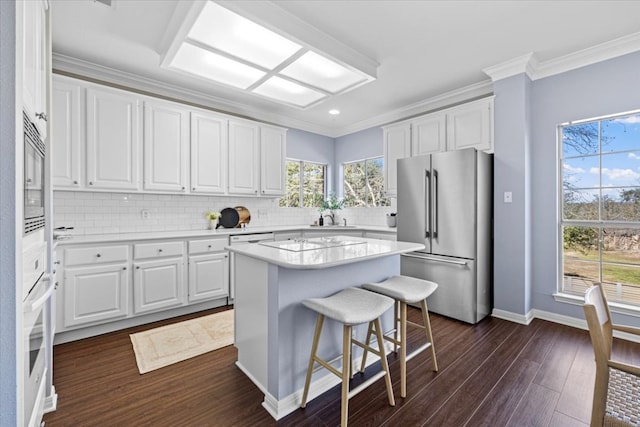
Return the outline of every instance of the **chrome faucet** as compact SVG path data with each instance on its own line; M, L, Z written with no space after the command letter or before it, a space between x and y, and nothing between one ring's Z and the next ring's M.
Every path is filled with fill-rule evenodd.
M323 216L325 217L329 217L331 220L331 225L335 225L335 221L334 214L327 214Z
M345 218L343 218L344 225L346 228L347 224L347 219Z

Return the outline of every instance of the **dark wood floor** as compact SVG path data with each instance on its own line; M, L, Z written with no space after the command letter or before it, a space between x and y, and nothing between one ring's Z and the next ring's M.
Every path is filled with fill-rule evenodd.
M527 326L489 317L474 326L431 314L439 368L437 373L432 372L428 352L424 352L409 362L408 398L399 398L399 364L395 354L389 356L396 397L396 407L388 406L383 381L379 381L352 399L349 408L349 425L354 426L587 426L589 421L595 365L587 332L537 319ZM195 316L191 315L83 340L55 346L54 381L59 398L57 411L44 415L47 427L78 426L335 426L339 424L340 408L340 392L338 386L276 423L261 406L263 395L235 365L236 351L232 345L143 375L139 374L128 334ZM623 360L640 364L640 344L616 340L614 352ZM417 320L420 312L410 308L410 316ZM409 340L416 343L417 333L412 333Z

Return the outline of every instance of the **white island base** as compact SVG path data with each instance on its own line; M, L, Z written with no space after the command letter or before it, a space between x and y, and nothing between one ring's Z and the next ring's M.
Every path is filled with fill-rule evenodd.
M400 253L423 249L420 244L359 239L363 244L336 248L305 251L304 254L255 244L229 248L235 258L235 345L239 351L237 365L265 395L263 406L277 420L299 408L311 347L317 314L302 305L301 301L307 298L328 296L348 287L361 285L366 282L378 282L400 273ZM319 346L320 356L327 360L336 359L336 367L341 365L342 339L342 325L326 318ZM309 401L339 383L339 378L322 369L313 374L309 395ZM392 309L382 319L383 331L392 331L394 327ZM367 324L353 328L359 340L364 340ZM362 354L360 350L354 354L355 367ZM369 357L369 365L378 359Z

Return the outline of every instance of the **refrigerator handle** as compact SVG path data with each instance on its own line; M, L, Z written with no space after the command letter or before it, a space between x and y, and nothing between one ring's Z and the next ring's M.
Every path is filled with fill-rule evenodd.
M438 171L434 169L433 172L434 188L433 207L432 211L433 215L433 232L432 234L434 239L438 239L438 208L439 210L438 201Z
M424 185L425 192L424 196L425 204L425 237L430 239L431 233L431 205L431 175L429 170L425 170L425 187Z

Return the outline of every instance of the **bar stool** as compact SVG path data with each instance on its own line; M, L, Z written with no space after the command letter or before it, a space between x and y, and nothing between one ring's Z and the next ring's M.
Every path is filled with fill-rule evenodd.
M429 347L431 351L433 371L438 371L435 351L426 300L438 287L437 283L421 279L405 276L394 276L380 283L369 283L362 285L365 289L385 295L394 299L394 319L395 329L393 338L387 336L383 338L393 343L395 352L400 346L401 388L401 398L406 397L406 362ZM406 343L407 325L420 328L426 331L427 343L407 355ZM407 304L420 302L423 320L423 326L407 320ZM361 371L363 370L366 362L367 350L365 349L362 359ZM368 344L372 333L370 326L367 335L366 344ZM399 321L400 327L400 340L397 335ZM401 312L398 318L398 310Z
M341 426L346 427L348 418L348 400L380 378L385 377L388 398L390 406L395 406L391 380L380 325L380 316L390 308L394 303L392 299L379 294L356 288L348 288L328 297L307 299L303 301L304 305L318 314L311 352L302 399L300 407L305 408L311 378L315 362L328 370L342 379L341 406ZM317 354L319 340L325 316L333 319L343 324L343 338L342 371L340 371L321 358ZM351 369L351 348L353 344L357 345L379 356L383 370L350 391L349 384ZM352 338L352 326L369 322L369 331L374 325L379 346L377 350Z

